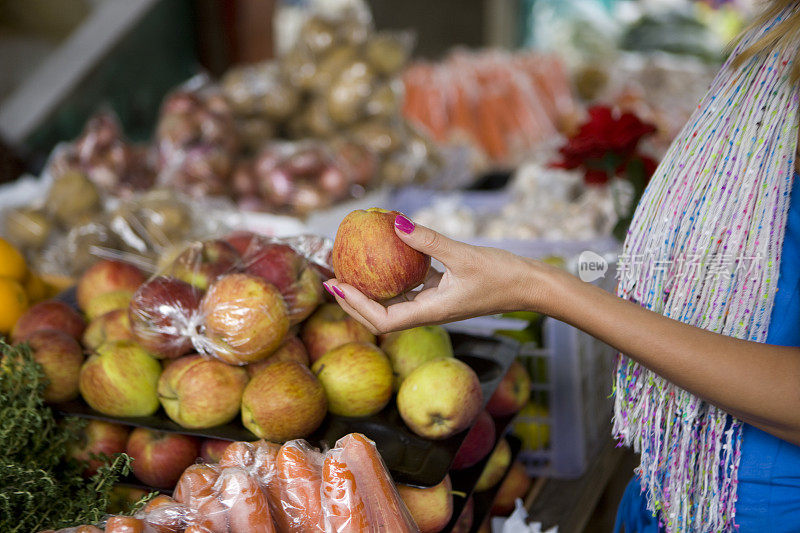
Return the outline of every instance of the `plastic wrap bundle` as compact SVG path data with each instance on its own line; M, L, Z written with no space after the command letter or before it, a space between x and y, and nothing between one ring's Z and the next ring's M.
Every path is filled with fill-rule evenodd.
M280 445L265 441L231 443L225 450L218 464L195 464L188 467L180 477L172 496L158 495L133 516L110 516L105 523L105 533L301 533L365 533L369 532L414 533L419 530L397 491L390 475L373 441L361 434L352 433L338 440L334 448L324 453L311 446L304 440L293 440ZM103 530L87 525L61 530L57 533L95 533Z
M163 102L154 140L158 154L159 182L182 191L194 197L225 194L229 188L229 182L239 145L232 112L227 100L202 76L198 76L171 93Z
M491 165L507 166L520 160L531 148L555 135L576 110L566 69L555 56L527 52L515 54L493 51L474 53L460 51L450 55L444 62L436 64L422 62L414 64L405 71L403 78L406 94L403 113L411 122L420 126L440 143L461 143L465 141L475 146L489 159Z
M409 58L413 42L412 34L404 32L376 32L362 11L329 16L317 13L308 17L301 29L296 44L286 54L271 62L234 68L225 75L220 86L235 113L240 136L252 151L257 152L263 140L272 136L297 140L310 138L332 140L339 144L349 140L368 147L377 159L377 168L369 169L386 182L396 184L427 180L438 172L442 164L438 149L426 136L408 125L402 116L403 86L399 76ZM343 194L317 188L317 192L334 201ZM269 205L250 202L253 207L269 209ZM356 182L370 180L355 178ZM310 197L317 204L319 199Z
M181 252L156 275L141 286L133 296L129 312L133 335L140 344L158 357L172 359L193 351L215 357L229 364L242 365L259 361L268 357L286 340L290 326L300 322L310 315L323 298L319 268L328 268L324 263L316 269L311 261L320 261L327 256L330 245L320 238L308 236L295 238L289 241L258 236L248 233L236 233L226 238L193 243Z
M80 137L71 143L59 146L54 152L47 166L47 171L55 180L67 173L76 172L84 174L103 192L119 196L125 196L135 191L146 190L153 185L155 178L155 169L147 147L133 145L124 139L117 117L110 111L105 110L97 113L88 120Z
M377 165L374 154L361 144L340 139L330 142L309 140L294 142L275 142L264 146L252 161L243 162L238 165L233 178L233 192L240 207L250 210L269 210L298 215L304 215L346 198L363 196L365 189L373 179Z

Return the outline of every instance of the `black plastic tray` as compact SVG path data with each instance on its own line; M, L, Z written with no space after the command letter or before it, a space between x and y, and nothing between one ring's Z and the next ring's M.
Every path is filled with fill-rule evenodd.
M447 473L458 449L466 436L467 430L443 440L428 440L415 435L402 421L393 398L385 409L373 416L361 418L349 418L328 414L321 425L307 440L323 448L332 448L336 441L348 433L359 432L374 440L395 481L421 487L428 487L439 483ZM485 403L491 397L517 353L519 346L515 341L497 337L482 337L458 333L450 333L456 357L471 366L477 373L480 380ZM141 417L111 417L95 411L81 400L54 405L55 409L64 414L110 421L129 425L210 438L229 440L256 440L255 436L237 421L212 428L196 430L184 428L170 420L161 408L153 416ZM74 291L67 291L58 298L74 305Z

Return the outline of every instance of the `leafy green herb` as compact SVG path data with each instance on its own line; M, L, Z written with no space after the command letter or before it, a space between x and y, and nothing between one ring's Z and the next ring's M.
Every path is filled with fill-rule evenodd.
M117 480L130 472L131 458L124 454L117 455L99 469L93 477L86 479L81 475L83 465L68 457L68 446L78 440L85 421L73 417L57 418L43 400L42 394L47 382L40 365L36 363L27 345L11 346L0 339L0 531L6 533L29 532L34 533L47 528L59 528L98 522L105 516L110 491Z

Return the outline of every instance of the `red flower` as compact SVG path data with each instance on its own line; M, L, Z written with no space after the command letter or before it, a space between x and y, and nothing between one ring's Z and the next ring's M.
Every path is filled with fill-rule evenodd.
M653 160L635 153L641 139L657 130L653 125L643 122L633 113L626 113L616 116L609 106L594 106L588 110L589 118L559 151L563 159L554 166L568 169L583 168L585 172L585 182L591 184L604 184L614 175L624 175L630 161L640 157L643 162L647 159L646 169ZM647 175L653 174L651 170Z

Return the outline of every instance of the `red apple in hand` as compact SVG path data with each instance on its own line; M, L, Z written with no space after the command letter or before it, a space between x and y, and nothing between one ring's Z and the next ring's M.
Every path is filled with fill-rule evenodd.
M239 265L240 257L236 250L227 242L223 240L208 240L210 241L192 243L172 261L163 274L167 276L176 278L186 282L202 290L207 289L210 284L222 275L233 271Z
M526 369L517 361L513 361L506 374L499 384L486 406L486 410L493 416L497 417L504 416L508 416L516 413L526 405L530 397L531 381Z
M34 331L48 329L62 331L76 340L80 340L86 325L81 315L65 303L59 301L51 300L38 303L32 306L19 318L11 332L10 337L13 342L17 343L23 341Z
M275 286L281 293L286 303L289 313L290 323L296 324L307 318L322 300L322 285L318 274L308 261L288 245L265 242L257 246L251 246L243 258L244 267L246 272L260 277Z
M347 215L339 225L332 252L332 264L337 279L356 288L370 298L377 300L386 300L409 291L422 283L426 277L430 264L430 257L411 248L398 238L395 232L395 218L401 213L375 208L365 210L356 210Z
M84 472L85 476L89 477L95 474L102 462L91 458L89 454L104 454L110 457L117 453L124 453L129 434L129 428L123 425L97 420L90 420L82 433L80 441L72 445L70 449L70 456L77 460L86 462L87 466Z
M106 293L123 290L133 293L146 281L146 276L136 267L130 264L119 261L109 260L102 260L87 269L78 282L76 295L80 309L86 311L90 301L99 296Z
M451 489L451 482L449 476L445 476L444 480L435 486L427 488L417 488L406 485L398 484L397 489L403 501L406 505L421 533L439 533L449 523L453 510L453 503Z
M129 308L129 317L132 334L138 343L156 356L162 358L175 358L190 352L193 348L191 339L187 334L190 329L190 325L196 322L201 293L197 288L183 281L173 278L159 276L143 284L135 293Z
M82 348L75 339L60 331L54 330L39 330L32 333L23 341L29 344L35 361L39 363L42 367L45 377L49 382L43 393L44 400L53 403L64 402L77 398L79 391L78 385L80 372L84 359Z
M516 498L520 498L524 499L532 483L532 479L527 474L525 467L520 462L516 461L512 465L502 482L497 493L490 512L491 515L502 516L507 516L514 510Z
M323 304L304 324L301 338L307 349L312 363L319 359L327 352L339 346L352 342L362 342L374 344L376 340L375 336L365 327L350 316L336 304Z
M468 433L458 450L451 466L453 470L467 468L475 464L489 454L494 446L496 437L496 430L494 421L487 411L483 410L477 417L474 424Z
M144 428L136 428L131 433L126 446L126 453L134 459L133 466L134 475L141 481L146 484L157 488L172 489L185 469L194 463L199 454L199 444L196 438L185 435L155 431Z
M242 273L226 274L214 282L201 301L200 310L209 350L217 357L226 363L240 365L258 361L269 356L283 343L289 328L289 318L286 305L279 291L272 285L259 277Z

